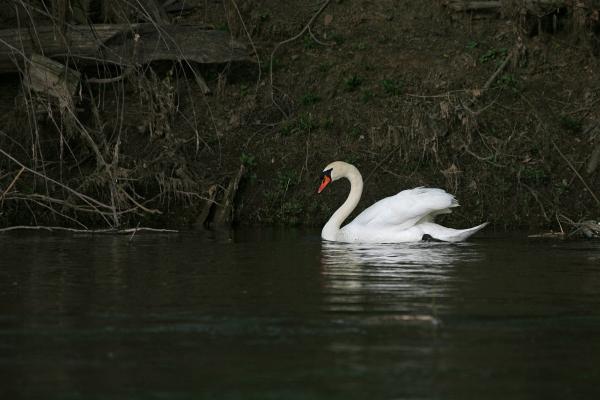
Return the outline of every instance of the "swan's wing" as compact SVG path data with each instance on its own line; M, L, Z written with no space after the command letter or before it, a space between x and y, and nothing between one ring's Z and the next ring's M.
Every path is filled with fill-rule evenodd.
M441 189L419 187L414 189L406 190L402 191L395 195L383 199L377 202L366 209L349 224L356 225L374 227L381 226L389 227L393 226L400 229L406 229L414 225L420 221L431 221L435 215L446 213L450 212L449 208L458 206L456 199L450 194Z

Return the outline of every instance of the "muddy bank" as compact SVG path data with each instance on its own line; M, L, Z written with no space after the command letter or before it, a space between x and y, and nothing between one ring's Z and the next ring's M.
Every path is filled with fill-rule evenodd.
M583 24L568 6L542 10L538 15L520 10L506 1L501 9L461 12L440 1L329 1L317 16L319 5L298 1L235 1L186 2L193 7L168 16L174 24L200 24L227 31L259 56L251 61L192 66L161 62L140 65L122 81L85 86L78 95L75 116L86 127L114 170L107 176L73 121L56 112L34 112L17 74L0 76L2 117L1 148L28 167L116 209L120 226L190 227L205 210L207 200L224 201L215 191L223 193L244 164L245 173L234 196L234 220L240 224L322 224L347 194L345 184L337 183L328 193L316 196L319 172L333 159L355 163L365 178L365 191L359 209L402 189L417 186L439 186L456 195L463 207L444 220L461 227L488 220L494 229L557 229L561 214L573 221L599 218L600 179L597 167L600 150L600 98L598 4L588 1ZM25 170L8 159L1 157L0 193L4 193L0 224L47 224L99 226L116 223L113 211L102 214L81 210L90 205L64 188ZM79 68L86 77L102 79L123 75L123 67L89 68ZM209 95L193 76L197 70L210 90ZM3 28L10 28L13 20L7 17Z

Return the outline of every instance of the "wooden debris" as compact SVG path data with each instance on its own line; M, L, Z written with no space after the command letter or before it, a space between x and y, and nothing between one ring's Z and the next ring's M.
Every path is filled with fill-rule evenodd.
M600 200L593 190L590 187L587 182L581 175L578 170L574 167L571 161L567 158L553 140L551 142L555 149L567 164L573 171L593 198L598 206L600 206Z
M230 228L234 220L235 200L239 187L241 181L245 173L245 168L242 163L236 175L232 177L228 185L226 190L219 190L220 186L215 184L210 187L208 191L208 195L205 204L194 225L195 228Z
M447 0L445 3L447 7L455 11L459 12L478 11L482 12L487 11L500 11L504 6L503 1L493 1L495 0L481 1L453 0ZM568 0L525 0L517 3L522 9L527 10L535 14L539 14L554 9L567 6Z
M239 186L240 181L245 173L245 168L242 163L235 177L233 177L223 195L222 205L216 210L212 225L218 227L228 227L232 225L234 214L234 202Z
M159 4L157 0L139 0L139 5L145 13L147 13L151 20L160 24L164 24L169 22L169 18L166 12L163 7Z
M253 58L245 44L231 38L228 32L216 30L206 30L196 25L157 25L146 23L142 24L118 24L72 25L66 27L64 35L57 35L55 26L37 26L35 32L28 29L12 29L0 30L0 73L15 72L22 68L24 58L29 58L34 53L41 53L50 58L63 58L68 55L80 63L105 62L126 66L143 64L160 60L167 60L203 63L225 63L233 61L252 61Z
M586 169L587 174L592 174L597 168L600 161L600 143L598 143L593 150L589 160L587 164Z
M194 225L196 229L207 227L210 225L210 221L211 217L214 213L217 203L216 202L216 198L218 191L218 185L212 185L208 190L208 196L205 202L205 204Z
M196 6L192 4L188 1L180 0L168 0L163 3L162 7L165 11L165 12L179 15L184 14L190 13Z
M570 236L580 233L584 236L589 239L596 238L600 238L600 223L596 221L592 220L588 220L580 222L573 224L576 230L571 233Z
M482 91L488 90L490 86L494 83L497 78L504 70L508 64L515 55L517 52L517 48L515 47L514 49L510 50L508 54L504 60L498 67L496 70L484 85L482 88Z
M446 5L450 8L455 11L481 11L496 10L500 10L502 6L502 1L470 1L456 0L452 0Z
M61 109L72 108L74 102L73 98L77 91L80 81L80 73L57 62L46 57L36 54L32 54L26 65L23 82L26 88L38 93L45 95L49 100L56 99Z
M41 231L47 231L51 232L58 231L89 234L117 234L121 235L126 234L134 234L138 232L167 233L178 233L178 230L166 229L161 229L145 227L141 227L121 229L80 229L58 226L38 226L20 225L18 226L11 226L4 228L0 228L0 233L4 233L12 231L34 230Z
M529 235L528 237L533 238L546 238L563 239L575 237L584 237L588 239L596 239L600 238L600 223L594 220L588 220L580 222L576 222L568 220L567 222L573 230L567 234L564 232L556 232L552 231Z
M537 234L531 234L527 236L530 238L540 238L561 239L565 239L566 236L564 232L559 232L552 231L548 232L544 232Z
M0 201L2 201L6 195L8 193L11 191L15 184L18 180L23 172L25 171L25 167L22 167L17 173L16 175L8 186L3 191L0 195Z

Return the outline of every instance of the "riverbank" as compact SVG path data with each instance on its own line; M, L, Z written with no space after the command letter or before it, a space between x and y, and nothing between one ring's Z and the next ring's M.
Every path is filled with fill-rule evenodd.
M230 197L234 204L234 222L240 224L322 224L347 195L345 184L334 184L329 192L316 196L319 172L332 160L345 160L358 166L365 179L365 191L359 209L402 189L418 186L441 187L456 195L462 207L444 220L456 226L468 226L490 220L492 229L557 229L560 215L572 220L597 219L600 213L600 180L597 167L600 150L600 83L598 61L599 41L596 27L584 32L577 30L567 7L557 9L549 29L544 18L532 25L504 11L463 13L444 6L441 2L385 1L326 1L321 11L300 1L193 2L192 12L173 19L180 24L201 23L227 31L259 55L255 61L200 66L198 70L212 93L206 94L194 83L189 68L173 67L171 63L155 63L118 83L93 88L78 104L78 119L106 140L99 148L120 162L114 171L124 194L114 195L92 153L75 130L70 131L50 114L33 125L31 115L11 101L23 91L14 76L1 78L3 127L2 148L37 171L110 206L116 201L136 210L130 213L86 213L72 207L74 194L25 172L10 186L21 168L2 158L3 177L0 188L14 195L4 202L1 224L40 224L51 220L56 224L93 226L111 224L169 227L193 225L206 208L207 198L222 203L222 193L243 164L246 172ZM590 25L594 22L594 9L590 9ZM22 127L36 125L37 133Z

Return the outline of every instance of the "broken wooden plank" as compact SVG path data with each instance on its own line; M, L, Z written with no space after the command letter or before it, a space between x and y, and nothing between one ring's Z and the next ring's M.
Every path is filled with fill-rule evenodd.
M64 32L58 33L55 26L38 26L35 30L23 29L14 29L0 30L0 73L13 72L23 69L23 59L35 52L54 59L75 58L79 63L104 62L122 65L143 64L159 60L167 60L203 63L224 63L234 61L253 61L252 56L245 44L232 38L228 32L216 30L206 30L196 25L157 25L144 23L129 25L125 24L71 25L66 27Z
M73 98L77 91L80 81L80 73L60 63L38 54L32 54L26 65L23 82L26 87L49 98L53 98L57 100L60 108L72 107L74 103Z

